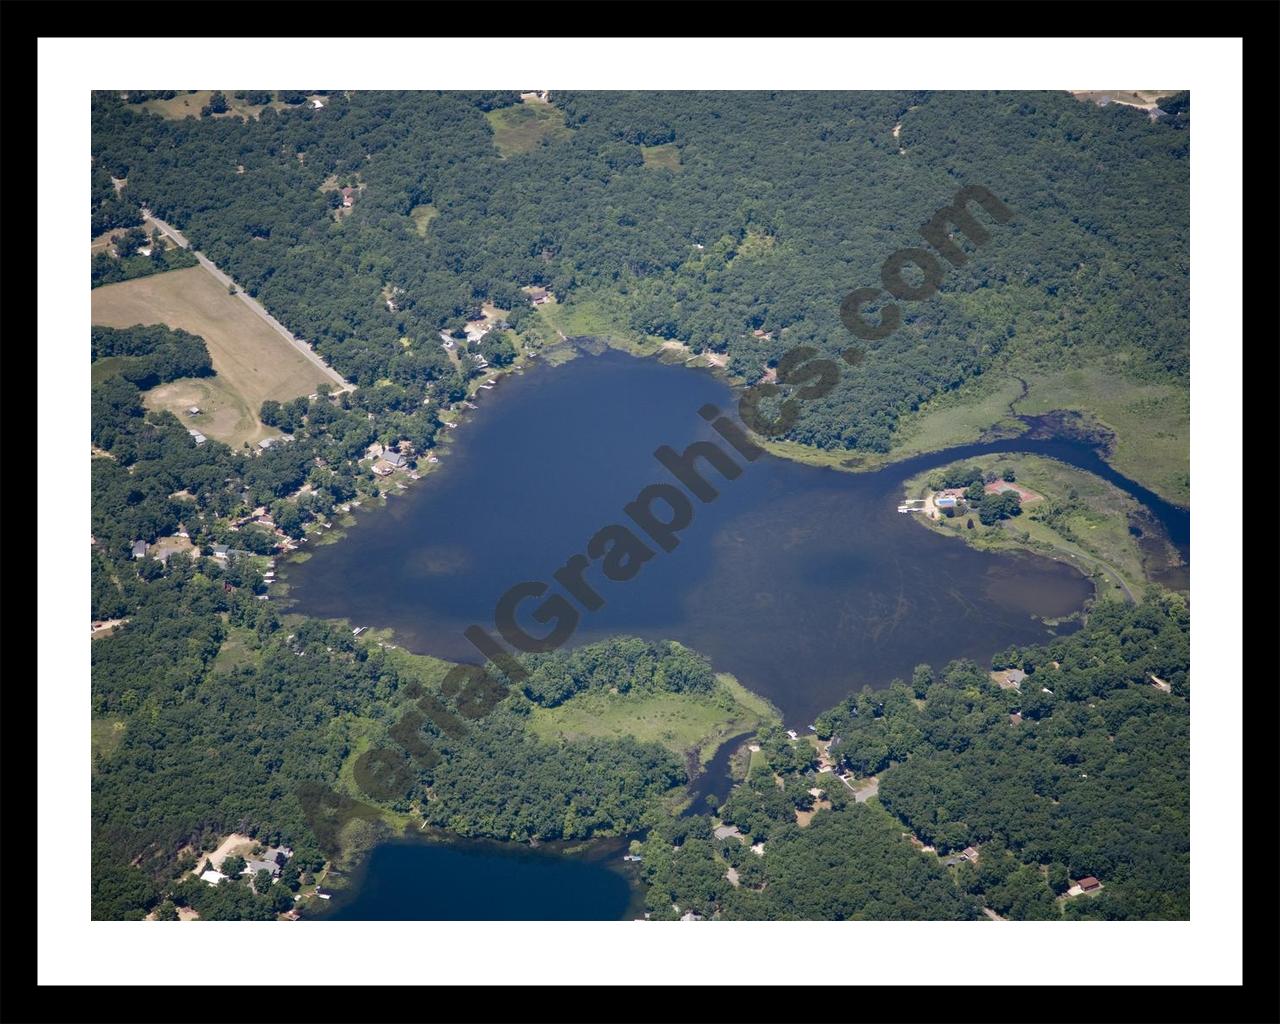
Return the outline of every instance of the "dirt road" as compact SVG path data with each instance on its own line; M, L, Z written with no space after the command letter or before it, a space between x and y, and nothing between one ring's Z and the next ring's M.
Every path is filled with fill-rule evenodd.
M306 358L324 372L334 383L339 391L352 391L355 387L323 361L307 342L298 338L278 321L258 302L237 286L237 295L246 306L301 352ZM188 240L178 230L157 217L144 207L142 211L143 216L151 221L166 235L171 238L181 247L191 251L201 266L226 288L235 283L229 276L217 268L215 264L200 252L192 249Z

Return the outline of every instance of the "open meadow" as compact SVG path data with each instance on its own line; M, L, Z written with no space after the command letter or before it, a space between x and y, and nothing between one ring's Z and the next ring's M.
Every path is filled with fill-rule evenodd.
M328 377L202 268L193 267L96 288L92 293L92 324L124 328L139 324L162 324L199 335L206 341L216 375L211 378L183 378L148 391L146 401L149 408L170 410L187 426L235 447L278 433L263 426L257 414L264 399L285 401L314 392L320 383L332 383ZM193 405L202 411L193 417L186 410Z

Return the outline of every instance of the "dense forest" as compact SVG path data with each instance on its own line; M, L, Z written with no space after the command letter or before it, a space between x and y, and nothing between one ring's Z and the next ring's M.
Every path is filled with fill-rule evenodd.
M730 354L731 369L752 380L797 343L835 353L850 342L838 315L842 297L853 287L874 285L886 256L919 242L918 229L965 184L986 185L1016 213L959 267L948 266L943 291L926 301L903 304L903 325L825 397L808 402L790 437L822 447L886 451L898 417L932 396L961 385L1008 357L1056 367L1103 359L1142 379L1185 381L1188 367L1188 135L1183 117L1151 123L1144 112L1115 104L1100 109L1059 93L623 93L556 93L565 126L515 156L499 155L485 111L515 103L512 93L330 93L326 107L264 108L256 119L213 117L166 120L104 92L93 99L94 182L127 179L120 201L146 205L173 223L349 378L363 385L387 379L418 397L433 374L438 330L456 328L486 300L508 310L515 331L532 312L519 288L539 284L570 304L606 293L627 319L617 327ZM356 187L359 200L340 220L333 214L339 186ZM675 152L675 165L650 166L646 146ZM100 184L95 190L95 218L118 208ZM424 238L411 214L426 207L437 212ZM387 286L399 289L394 311L382 298Z

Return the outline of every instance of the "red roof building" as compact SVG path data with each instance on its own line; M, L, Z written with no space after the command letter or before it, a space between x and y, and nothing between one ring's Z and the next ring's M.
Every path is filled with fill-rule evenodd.
M1100 881L1095 876L1087 876L1077 881L1082 891L1087 893L1099 889L1101 885Z

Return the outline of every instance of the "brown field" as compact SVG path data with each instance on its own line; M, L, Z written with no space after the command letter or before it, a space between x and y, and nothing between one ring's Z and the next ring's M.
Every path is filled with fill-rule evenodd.
M146 402L149 408L171 410L184 424L210 437L237 447L279 433L263 426L256 415L264 399L283 401L315 392L318 383L332 383L329 378L243 303L230 295L203 267L193 267L100 287L92 291L92 324L119 327L161 323L200 335L207 343L216 375L208 378L186 378L162 385L147 393ZM203 411L190 417L185 410L194 404Z
M181 91L171 100L153 99L141 104L141 108L160 115L168 119L199 118L201 109L208 104L214 90L199 90L190 93ZM288 109L288 105L276 100L264 105L252 105L234 98L235 90L223 89L228 105L227 113L212 116L216 118L257 118L268 106L278 111ZM308 95L307 106L317 97L327 105L329 101L327 97Z
M1100 90L1074 91L1070 94L1081 100L1097 103L1105 98L1113 102L1149 110L1157 106L1159 99L1177 94L1177 90Z
M679 149L673 144L664 144L655 146L641 146L645 168L666 168L678 173L683 169Z

